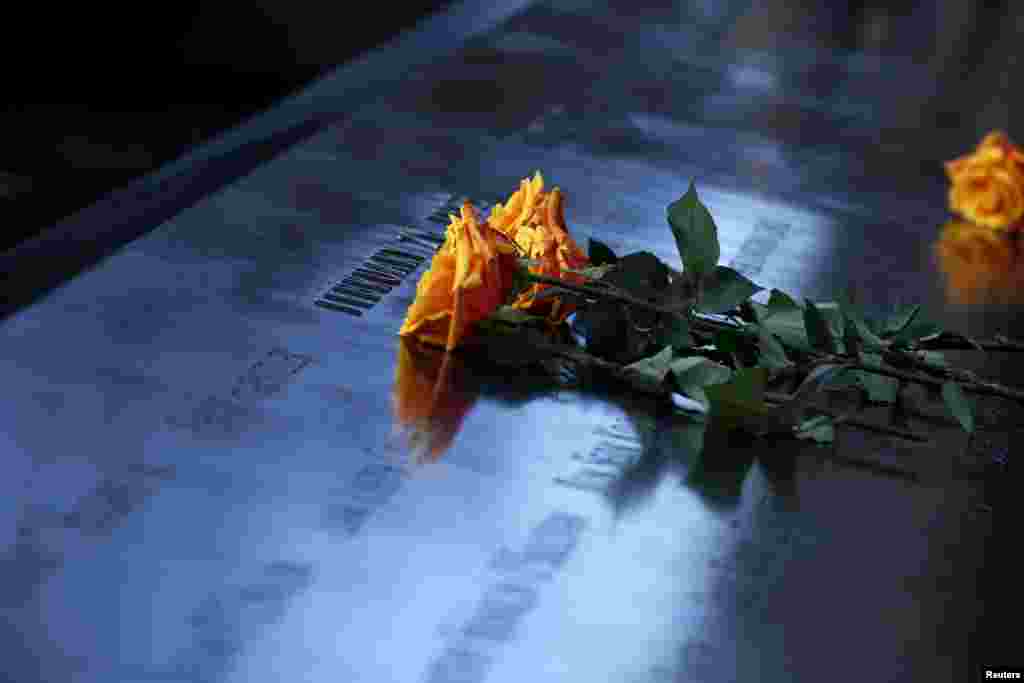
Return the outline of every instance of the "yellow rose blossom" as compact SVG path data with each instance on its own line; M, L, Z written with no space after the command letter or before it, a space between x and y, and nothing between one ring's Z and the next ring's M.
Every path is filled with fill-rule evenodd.
M566 271L581 269L589 263L587 257L569 234L565 221L563 195L557 187L545 193L543 177L538 171L532 180L524 179L517 190L505 204L495 206L488 221L492 227L515 241L523 256L536 263L530 267L530 273L581 283L582 277ZM550 285L535 283L521 294L514 303L515 307L534 314L545 315L554 322L563 322L573 308L564 304L557 297L537 300L537 296Z
M479 219L474 208L467 201L461 209L461 216L453 216L447 229L446 240L417 285L416 297L398 334L415 336L421 340L451 350L457 347L471 331L474 324L489 315L504 303L517 267L515 247Z
M492 227L510 238L515 239L516 234L521 225L528 223L531 217L538 207L538 201L543 193L544 181L542 174L538 170L532 179L523 179L520 183L520 188L510 196L509 200L503 204L498 203L492 209L488 222Z
M951 221L944 226L939 240L935 246L937 264L945 279L947 299L953 303L964 305L990 303L1003 303L1024 301L1024 269L1018 256L1014 236L962 221Z
M945 169L952 185L949 192L949 204L952 211L981 226L997 229L1013 228L1024 216L1024 153L1009 140L1005 133L996 131L985 136L975 151L945 164Z

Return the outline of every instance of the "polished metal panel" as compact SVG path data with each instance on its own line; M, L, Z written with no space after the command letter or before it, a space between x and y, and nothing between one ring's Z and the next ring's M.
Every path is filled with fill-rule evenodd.
M664 209L695 179L720 228L723 260L763 285L819 299L853 283L871 308L881 309L901 298L940 302L928 242L943 215L941 176L910 176L865 148L886 116L892 86L867 57L790 44L767 54L724 47L745 3L712 3L691 23L677 21L701 3L662 10L561 2L534 5L405 85L202 200L0 326L0 420L5 482L0 504L0 666L13 682L334 681L377 683L966 680L968 636L981 612L975 582L993 513L983 484L967 476L966 439L947 419L932 423L943 443L917 448L844 430L835 449L714 437L699 458L688 448L686 427L643 398L469 374L470 409L450 449L434 462L411 463L390 417L398 328L448 212L465 196L492 203L537 169L567 192L569 229L582 245L593 235L620 251L645 249L678 264ZM893 58L876 63L912 88L916 65ZM812 66L831 69L827 87L811 76Z

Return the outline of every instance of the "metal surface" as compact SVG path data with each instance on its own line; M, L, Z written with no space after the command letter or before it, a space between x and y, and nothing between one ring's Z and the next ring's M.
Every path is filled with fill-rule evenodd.
M700 462L680 444L680 430L644 401L555 390L528 392L484 381L450 450L438 461L411 468L392 435L391 395L398 349L396 333L423 265L383 287L357 317L318 307L314 301L349 275L386 250L403 250L400 231L438 231L429 218L454 197L501 198L537 168L568 194L568 225L580 243L597 236L617 250L646 249L677 263L663 211L694 177L720 228L723 259L758 282L810 297L828 296L852 280L876 308L901 297L937 301L927 239L943 216L941 178L905 175L862 150L885 115L891 86L867 59L806 48L763 54L724 49L725 34L742 7L696 16L576 10L566 3L534 6L393 92L194 205L1 325L0 447L5 473L0 515L0 666L9 681L99 683L266 681L440 683L548 681L966 681L968 636L981 612L975 582L990 525L980 486L960 475L955 455L964 437L950 428L945 450L902 451L889 441L846 442L858 458L895 461L916 476L901 478L838 464L805 445L713 442ZM833 69L828 88L807 77L809 59ZM886 73L914 83L914 64L893 59Z

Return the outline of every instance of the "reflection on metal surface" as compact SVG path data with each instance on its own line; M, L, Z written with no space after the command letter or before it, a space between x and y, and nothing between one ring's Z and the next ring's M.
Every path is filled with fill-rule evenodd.
M478 390L465 376L465 371L459 358L452 353L430 348L409 337L398 337L398 357L392 397L395 421L413 454L414 461L436 461L451 445L466 415L477 400Z
M965 305L988 304L1024 304L1024 252L1020 233L1000 231L957 220L948 223L943 227L934 248L937 265L945 280L947 300L955 304Z

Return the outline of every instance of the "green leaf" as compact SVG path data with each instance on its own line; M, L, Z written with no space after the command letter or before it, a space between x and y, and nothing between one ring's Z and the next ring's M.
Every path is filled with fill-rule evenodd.
M706 409L710 409L710 402L704 390L709 385L726 383L732 375L732 371L726 366L700 356L676 358L669 366L679 390L704 405Z
M852 354L856 354L862 351L865 346L862 341L854 323L840 310L842 333L842 346L845 353Z
M842 314L847 322L852 325L857 338L869 349L880 348L884 346L885 342L873 332L867 323L861 310L855 305L844 299L840 304Z
M865 313L863 318L868 329L877 336L881 338L884 334L885 326L885 321L876 317L870 316Z
M763 289L733 269L725 266L716 266L712 272L705 281L698 308L703 312L712 313L723 313L733 310L741 303Z
M815 367L803 380L794 393L794 400L802 400L808 397L812 394L840 380L848 369L846 365L834 364L823 364Z
M938 351L920 351L918 353L921 360L927 363L941 367L948 367L948 362L943 353Z
M703 388L710 405L711 414L722 419L728 424L740 422L745 418L768 414L770 410L764 402L764 395L768 372L765 368L754 367L738 369L728 382L709 385Z
M892 344L897 345L918 342L924 338L932 336L942 332L943 328L939 325L931 321L924 318L918 313L910 323L892 337Z
M867 391L870 401L880 403L892 403L896 401L900 381L894 378L865 371L859 369L855 374L860 385ZM882 356L878 354L866 353L860 355L863 363L875 365L881 365L883 361Z
M723 509L736 509L744 498L744 485L754 464L755 459L750 452L715 448L715 444L710 444L701 454L690 463L685 475L684 484L708 504Z
M543 317L531 315L521 310L509 305L501 305L488 317L488 321L501 322L514 325L529 324L537 324L544 321Z
M712 344L720 351L727 353L734 353L738 351L742 342L742 337L737 331L731 330L721 330L714 334Z
M777 289L773 288L770 292L769 300L766 306L769 315L774 315L775 313L802 308L799 303L787 294Z
M776 336L787 346L803 351L813 351L807 335L803 309L795 308L773 314L761 319L761 325L764 330Z
M920 309L920 304L912 304L910 305L899 305L887 318L884 322L882 328L882 332L883 336L887 336L896 335L909 325L917 315Z
M740 303L737 313L737 317L744 322L750 324L757 324L759 317L755 306L756 302L753 302L750 298L745 301Z
M833 420L830 416L816 416L806 420L796 427L794 431L796 438L813 440L818 443L833 443L835 435Z
M670 370L670 366L673 356L673 350L671 346L666 346L661 351L654 355L625 366L626 371L632 371L642 381L652 386L661 385Z
M628 254L619 258L616 270L611 274L610 279L613 283L628 289L628 283L633 282L641 283L645 287L661 291L669 285L669 267L654 254L648 251L640 251ZM621 276L622 280L613 280Z
M780 343L773 335L762 328L758 328L759 365L769 369L777 369L790 366L792 363L786 356L784 347Z
M809 352L813 350L808 339L804 319L803 308L792 298L778 289L772 289L767 305L751 301L750 305L761 327L766 333L776 336L788 347Z
M657 256L650 252L642 251L629 254L620 258L615 268L602 278L602 282L615 286L638 298L650 301L657 300L669 285L669 269ZM640 314L644 311L635 311Z
M678 351L686 348L690 348L694 345L694 341L690 333L689 326L686 318L682 315L673 315L664 317L656 335L656 343L660 346L669 346Z
M612 264L607 263L599 266L589 266L579 269L571 269L567 268L562 270L562 272L575 273L583 276L588 279L595 280L600 280L616 267Z
M813 348L831 353L835 353L837 349L836 340L828 320L814 303L809 300L805 300L805 307L803 311L804 324L808 340Z
M661 435L661 442L671 453L677 459L696 458L700 456L703 451L706 422L688 419L684 420L674 420Z
M618 262L618 258L614 251L603 242L590 238L588 249L588 254L589 260L592 266L600 266L608 264L614 264Z
M845 344L843 340L845 325L845 320L842 311L841 305L837 302L829 301L831 302L817 302L815 305L819 312L825 320L835 343L837 352L842 353L846 352Z
M748 301L745 305L747 306L750 313L752 314L753 318L751 322L758 324L762 323L769 315L768 307L764 304L753 301Z
M895 378L887 377L864 371L858 371L857 376L859 384L866 390L870 401L878 403L890 404L895 402L897 397L899 384Z
M710 273L718 263L720 256L720 248L716 227L710 212L699 200L694 183L691 181L688 191L678 200L669 205L667 212L667 219L673 233L685 271L701 276Z
M837 364L823 364L815 367L804 379L794 392L792 399L781 408L780 415L791 423L798 423L803 420L804 412L816 394L827 386L842 383L848 372L848 366Z
M661 292L657 301L662 307L677 311L686 311L691 309L695 300L696 288L690 275L680 273L673 276L668 287Z
M727 367L703 356L686 356L675 358L670 364L671 370L681 389L699 379L699 385L717 384L727 382L732 375L732 371Z
M959 422L966 432L974 432L974 419L971 404L961 388L956 382L948 381L942 384L942 395L945 403L950 412Z
M585 338L588 351L602 357L613 355L622 351L627 344L628 325L621 307L614 302L597 302L578 311L571 325L575 332Z
M602 278L601 282L623 290L634 297L649 302L657 301L669 287L669 268L653 252L639 251L620 257L616 267ZM616 302L602 302L612 305L631 321L632 325L626 325L626 336L632 335L635 328L654 328L658 320L658 313L636 307L626 307ZM619 350L624 351L630 346L629 339L623 340Z

